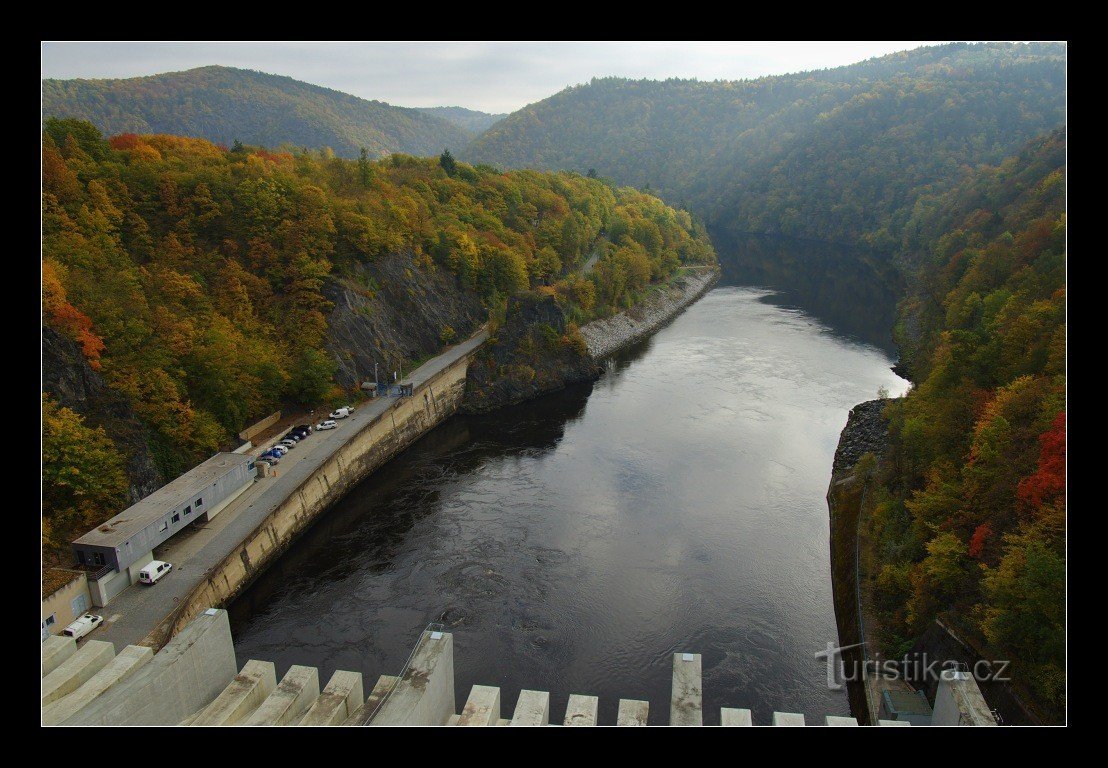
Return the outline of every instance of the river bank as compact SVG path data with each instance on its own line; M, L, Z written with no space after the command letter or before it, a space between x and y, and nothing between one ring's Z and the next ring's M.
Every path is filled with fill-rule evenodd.
M698 299L714 285L720 276L719 268L704 268L700 273L687 272L672 283L655 289L644 301L629 309L610 317L588 323L580 329L585 340L589 354L596 359L602 359L650 335L679 314Z

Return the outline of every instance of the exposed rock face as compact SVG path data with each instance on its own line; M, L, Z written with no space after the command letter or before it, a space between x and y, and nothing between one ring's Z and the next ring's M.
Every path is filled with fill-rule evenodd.
M850 470L867 451L878 457L882 456L888 445L888 423L883 414L887 399L878 399L858 404L850 411L846 425L842 431L834 459L833 468L834 474Z
M504 324L470 364L467 376L466 392L462 410L469 413L482 412L523 401L574 383L595 380L604 368L588 354L585 343L578 330L567 323L564 313L552 297L538 294L526 294L509 300Z
M90 367L77 344L48 327L42 327L42 388L63 406L80 414L90 427L102 427L125 457L129 485L128 494L130 503L135 503L163 485L164 481L153 461L147 442L147 431L138 418L131 403L126 396L109 388L101 375Z
M622 348L651 334L694 302L714 285L719 276L719 269L713 269L685 276L674 285L657 290L637 306L608 318L594 321L582 327L581 332L585 339L590 354L598 359L608 356Z
M329 317L326 347L338 363L335 379L342 386L351 387L373 377L375 361L382 380L405 361L409 363L436 354L447 342L468 338L488 316L475 294L465 291L451 275L440 270L421 270L410 253L387 256L369 265L357 265L350 277L332 277L324 287L324 294L335 306Z

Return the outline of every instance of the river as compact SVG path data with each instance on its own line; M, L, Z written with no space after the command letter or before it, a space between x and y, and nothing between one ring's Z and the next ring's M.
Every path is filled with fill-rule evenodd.
M647 699L651 724L667 723L672 654L678 650L702 653L705 723L717 724L720 706L752 708L755 723L768 723L773 710L803 712L811 723L850 711L845 693L827 689L825 667L813 655L837 638L830 576L827 490L837 438L854 403L875 397L880 387L900 395L908 384L893 373L889 332L896 289L884 275L855 277L820 289L819 263L841 275L841 252L824 259L813 244L754 241L729 245L723 282L658 334L615 358L600 381L486 416L452 418L358 487L326 514L230 607L239 664L251 658L275 661L280 675L292 664L319 666L322 685L336 668L363 671L369 688L380 674L398 673L421 630L430 622L443 622L454 634L458 709L473 684L499 685L507 717L521 688L551 691L552 718L559 719L571 692L600 696L600 723L613 723L619 698ZM768 268L790 256L807 265L792 281Z

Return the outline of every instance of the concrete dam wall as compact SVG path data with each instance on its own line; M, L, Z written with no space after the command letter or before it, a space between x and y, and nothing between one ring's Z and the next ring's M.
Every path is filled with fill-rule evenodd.
M195 617L211 607L226 605L278 556L318 517L355 485L406 448L420 437L456 412L463 397L469 356L465 355L429 379L415 385L412 396L399 399L386 411L365 425L310 475L216 566L167 619L151 633L147 644L159 648Z

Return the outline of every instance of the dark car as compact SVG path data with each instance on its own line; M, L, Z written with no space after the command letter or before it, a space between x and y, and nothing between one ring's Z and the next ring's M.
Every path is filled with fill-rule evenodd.
M311 425L305 424L303 425L297 425L293 427L293 431L303 431L309 434L313 433L313 428Z

